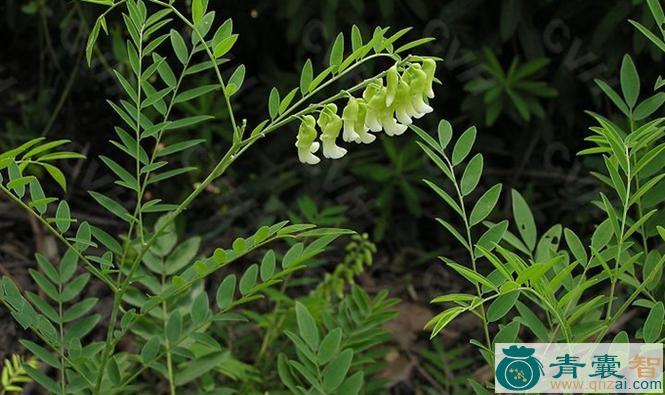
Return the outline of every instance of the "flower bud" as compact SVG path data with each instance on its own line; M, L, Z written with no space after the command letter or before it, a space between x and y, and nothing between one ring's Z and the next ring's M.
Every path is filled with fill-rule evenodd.
M396 65L393 65L388 71L386 77L386 96L385 105L389 107L393 103L397 91L398 83L398 73Z
M376 94L380 92L383 87L383 84L381 79L379 78L375 78L375 79L368 83L368 84L364 91L362 96L365 101L365 102L370 103L369 102Z
M433 89L433 84L435 76L436 68L436 62L432 59L427 58L423 60L422 69L425 73L427 77L426 82L426 87L425 92L427 97L431 99L435 97Z
M315 141L317 136L316 126L316 122L314 117L310 115L305 115L300 125L295 145L298 151L298 155L300 162L313 165L319 163L320 159L313 154L319 150L319 143Z
M331 103L326 105L320 114L317 123L320 126L322 133L320 138L323 146L323 154L325 158L336 159L343 157L347 152L347 150L336 145L336 140L343 126L343 120L336 114L337 108L336 104Z

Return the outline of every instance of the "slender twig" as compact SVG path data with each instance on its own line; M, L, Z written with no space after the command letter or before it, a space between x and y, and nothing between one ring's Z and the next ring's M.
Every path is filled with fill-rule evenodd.
M631 163L629 149L626 145L624 149L624 153L626 157L627 166L626 173L626 193L622 202L623 204L623 209L619 233L616 237L617 241L617 250L615 258L614 271L611 275L610 279L611 281L611 285L606 316L606 324L607 326L612 317L612 309L615 290L618 278L617 273L619 269L623 246L625 228L629 207L629 203L631 192L632 177L631 170Z
M447 155L443 153L443 157L449 167L454 187L457 195L460 208L462 212L461 216L466 230L466 239L468 247L468 250L471 261L473 271L477 273L477 258L473 248L474 243L471 234L471 227L469 224L469 220L466 212L464 199L454 172L454 167ZM488 349L491 349L491 339L490 339L488 323L485 311L484 304L479 305L480 315L483 327L485 339ZM479 283L474 283L478 297L482 297L482 293Z

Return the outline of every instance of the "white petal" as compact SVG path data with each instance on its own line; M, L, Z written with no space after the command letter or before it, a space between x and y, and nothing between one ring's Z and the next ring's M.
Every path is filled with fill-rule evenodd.
M312 165L318 164L320 162L320 158L312 154L309 154L305 159L304 163Z
M347 150L343 148L336 145L334 140L323 140L323 153L324 157L332 159L338 159L344 156L347 152Z
M435 96L434 92L431 86L427 89L426 93L427 97L431 99L433 99Z
M397 118L401 124L408 125L412 124L412 120L405 108L400 106L396 110L396 114Z
M343 136L342 134L343 141L348 142L356 141L359 137L358 133L355 131L354 124L355 122L352 120L348 120L350 121L345 120L344 123L343 132Z
M310 151L311 153L315 153L319 150L320 144L319 142L313 142L310 147Z
M399 135L403 134L406 130L408 126L401 124L397 123L393 117L389 117L382 120L382 121L386 134L390 136Z
M314 142L307 148L298 148L298 157L299 161L303 163L312 165L316 164L320 162L320 159L313 154L318 151L320 145L318 142Z
M433 108L426 103L421 95L417 95L413 97L412 103L414 108L418 113L424 114L429 113L433 111Z
M376 132L380 131L382 128L382 126L377 117L375 113L371 111L368 111L365 121L365 126L369 128L371 131Z
M356 144L361 142L365 144L369 144L373 142L376 138L376 136L368 132L369 129L365 129L359 132L359 138L360 139L356 140Z
M298 157L300 162L308 164L316 164L320 162L320 159L311 152L310 152L303 150L299 150L298 153Z

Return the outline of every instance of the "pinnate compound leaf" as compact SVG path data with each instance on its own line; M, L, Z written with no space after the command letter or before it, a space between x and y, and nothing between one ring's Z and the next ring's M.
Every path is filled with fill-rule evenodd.
M345 380L342 384L338 389L338 393L341 394L355 395L359 394L363 386L364 378L363 372L358 371Z
M325 391L330 392L338 388L344 380L353 360L353 349L345 349L326 367L323 373L323 387Z
M514 291L499 296L492 302L487 310L487 319L490 323L498 320L506 315L512 308L515 304L519 296L519 292Z
M627 53L623 58L620 71L621 90L626 102L631 109L635 106L640 90L640 82L638 73L631 57Z
M344 35L340 32L337 36L333 44L330 55L329 64L332 68L333 67L339 66L343 59L344 49Z
M183 65L187 63L188 55L188 51L187 47L183 38L178 31L172 29L170 32L170 40L175 54L178 59Z
M32 367L27 364L23 364L23 368L30 378L31 378L51 393L59 393L60 389L56 382L52 379L40 371Z
M341 328L335 328L326 335L321 342L319 350L317 354L317 363L322 366L326 364L337 354L342 338L342 332Z
M311 60L307 59L305 63L301 72L300 81L300 89L302 94L304 95L308 93L310 84L313 78L313 68Z
M264 256L261 263L260 270L260 277L263 282L268 281L273 276L276 266L276 259L275 254L273 250L269 250Z
M645 320L643 328L643 337L645 342L650 343L656 342L660 337L662 331L665 314L665 309L662 301L657 303L652 306L646 320Z
M239 282L239 289L241 294L245 295L249 293L256 284L259 269L258 265L254 264L247 269L241 278Z
M455 144L452 155L452 164L455 166L462 162L467 156L471 150L475 141L476 137L476 127L470 127L461 135Z
M299 302L296 302L295 306L297 322L300 335L313 352L314 351L318 350L319 344L319 331L316 322L305 305Z
M461 192L464 197L474 191L478 184L483 171L483 156L480 154L476 154L469 162L463 173L460 185Z
M146 342L142 348L140 353L141 359L144 364L152 361L156 357L159 352L160 346L160 341L158 336L153 336Z
M70 227L72 221L70 211L69 205L66 201L62 200L59 204L56 211L55 222L56 226L61 233L65 233Z
M485 192L477 201L473 208L471 212L469 221L471 226L475 225L483 221L492 211L496 205L500 196L502 188L502 184L496 184Z
M217 306L222 310L227 309L232 304L236 286L236 275L232 274L224 278L217 291L216 298Z
M238 34L233 34L221 40L215 47L214 50L214 57L219 58L223 56L230 51L236 42L238 38Z
M535 221L532 213L528 205L525 200L519 192L512 189L513 215L520 235L531 252L535 247L537 236Z
M438 133L438 138L441 149L445 149L451 141L453 132L451 124L446 120L441 120L438 125L437 131Z
M274 86L270 92L268 104L269 110L269 114L271 118L275 118L278 114L279 112L280 102L280 98L279 91Z
M89 193L97 202L99 204L107 210L117 216L121 219L127 221L131 220L131 216L127 210L121 204L110 198L100 193L92 191L89 191Z
M166 324L165 331L166 339L172 343L176 343L180 337L182 333L183 323L182 317L178 311L173 311L170 315Z

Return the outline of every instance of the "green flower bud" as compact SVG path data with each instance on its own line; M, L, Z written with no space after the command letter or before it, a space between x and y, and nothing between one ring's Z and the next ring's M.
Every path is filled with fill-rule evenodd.
M383 86L382 80L379 78L375 78L374 80L369 83L363 92L363 98L367 103L378 93L382 90Z
M436 62L432 59L427 58L423 60L422 68L425 73L427 77L426 82L426 87L425 92L428 98L434 98L433 84L435 76L436 68Z
M396 93L398 85L398 73L396 65L393 65L388 71L386 77L387 84L386 85L386 95L385 106L391 106L395 98Z

